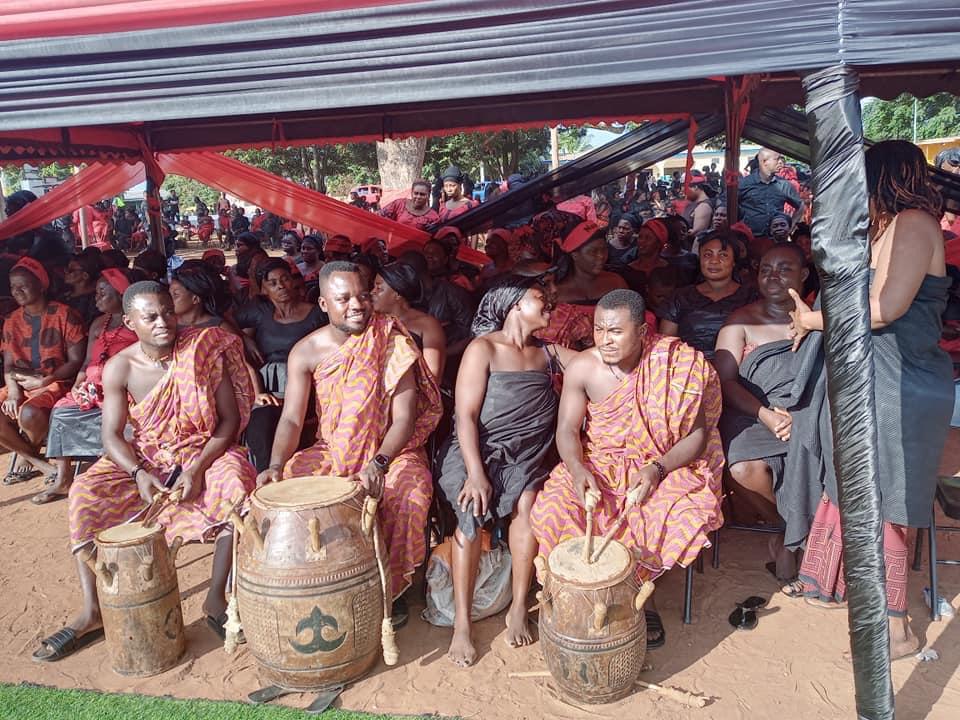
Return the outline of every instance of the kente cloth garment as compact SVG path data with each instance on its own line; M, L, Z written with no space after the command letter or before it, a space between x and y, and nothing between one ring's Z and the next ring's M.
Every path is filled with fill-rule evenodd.
M792 352L792 339L768 343L754 347L746 346L739 367L739 383L751 393L766 407L787 407L790 403L790 395L795 377L798 354ZM773 475L775 494L780 492L784 477L784 467L788 444L780 440L761 422L754 416L741 413L731 407L725 407L719 425L728 467L740 462L759 459L766 462Z
M309 475L328 475L347 477L357 474L373 459L389 427L391 401L400 379L413 366L418 388L415 432L404 449L392 462L387 473L379 513L389 554L392 593L396 598L410 585L413 572L426 555L425 527L432 496L432 477L424 446L439 421L442 410L439 388L410 335L396 318L375 313L364 333L350 337L337 351L327 356L313 371L319 420L316 444L293 455L284 468L284 478Z
M910 527L927 527L930 523L940 459L954 408L952 365L949 357L939 346L943 314L951 278L926 275L907 311L894 322L871 333L875 371L875 401L878 436L879 488L883 521ZM802 343L789 407L793 420L785 471L786 482L777 504L788 510L785 543L791 547L802 545L820 503L807 500L825 494L834 504L838 504L837 486L821 332L812 332Z
M687 567L709 543L708 533L722 526L721 483L724 460L717 424L722 404L719 381L711 364L700 353L672 337L661 337L649 343L637 368L601 401L588 403L582 440L584 464L594 474L603 496L594 514L594 533L599 536L606 532L623 510L632 473L664 455L689 433L702 410L709 436L704 454L691 464L671 472L644 503L626 510L628 518L615 538L633 550L638 561L637 578L650 580L677 565ZM531 521L541 556L546 559L554 546L565 540L585 534L586 514L571 486L571 476L563 462L552 471L532 510Z
M28 316L22 308L17 308L3 323L3 351L12 354L14 368L46 377L52 374L66 362L68 349L78 343L83 343L86 338L86 329L79 315L71 308L58 302L49 302L42 316ZM42 410L49 410L68 393L72 385L72 378L50 384L34 390L23 390L24 404ZM0 389L0 402L6 400L9 388L5 386Z
M827 602L842 602L845 597L845 588L841 525L839 508L825 496L820 503L811 527L798 577L803 586L803 595ZM888 615L903 618L907 613L908 546L907 528L901 525L883 522L883 550L884 554Z
M422 230L426 231L428 227L439 222L439 216L436 210L429 208L426 213L419 215L415 215L408 210L406 204L408 199L400 198L390 203L379 212L381 216L394 220L402 224Z
M537 332L535 336L547 344L556 344L576 350L581 350L593 346L595 303L591 304L559 303L551 311L550 324L544 329Z
M441 465L438 483L456 515L459 529L469 539L475 538L478 529L491 520L510 517L523 491L537 489L549 474L556 459L553 449L558 403L550 371L518 371L514 372L490 372L478 420L480 454L488 478L494 489L486 515L481 518L474 517L472 505L464 513L456 500L468 476L456 431L446 440L440 451Z
M178 465L186 469L197 458L218 425L215 395L217 387L225 376L231 381L240 417L240 431L245 427L253 404L254 392L245 369L242 344L237 336L217 328L188 329L178 336L170 366L164 376L139 403L131 404L128 419L133 431L132 445L146 470L163 479ZM227 519L230 511L255 485L256 471L247 459L244 449L235 444L212 463L204 476L202 490L195 500L166 507L156 521L164 527L167 541L179 535L187 542L208 540ZM122 523L143 509L144 504L130 475L105 456L76 478L69 492L68 514L72 545L77 548L92 540L97 532Z

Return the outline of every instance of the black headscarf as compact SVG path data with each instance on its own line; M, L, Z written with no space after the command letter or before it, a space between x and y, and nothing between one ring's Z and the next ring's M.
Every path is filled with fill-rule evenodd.
M537 277L523 277L511 274L498 279L484 295L479 304L471 326L471 331L474 336L482 336L502 329L509 312L523 296L528 289L537 285Z
M412 305L416 305L422 300L423 290L421 282L415 269L406 263L394 262L386 265L379 269L378 273L390 288Z
M462 174L458 166L450 165L444 172L441 177L442 182L448 179L451 179L461 184L463 178Z

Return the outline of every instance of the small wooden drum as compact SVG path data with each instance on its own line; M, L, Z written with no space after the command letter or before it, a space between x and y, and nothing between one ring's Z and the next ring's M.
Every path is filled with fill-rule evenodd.
M97 558L92 564L97 577L97 586L106 642L114 672L129 676L149 676L165 671L176 664L186 648L179 588L174 560L180 545L180 538L176 538L172 547L168 548L162 526L144 527L139 521L107 529L96 535Z
M574 538L561 543L552 550L545 565L539 560L545 585L540 596L540 634L546 663L562 694L576 701L587 703L615 702L631 693L641 670L646 650L646 623L642 607L653 586L641 593L634 578L635 563L629 550L621 543L613 540L595 561L588 564L582 560L583 538Z
M355 482L333 477L298 477L261 487L250 496L250 511L243 525L237 560L237 592L240 616L247 642L265 677L273 684L296 690L319 690L344 684L363 676L376 662L380 647L380 632L383 615L383 596L373 540L361 530L362 490Z

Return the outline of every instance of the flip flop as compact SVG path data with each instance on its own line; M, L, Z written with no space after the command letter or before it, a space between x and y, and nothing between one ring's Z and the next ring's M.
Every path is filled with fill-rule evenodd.
M42 647L32 654L33 662L53 662L63 659L105 635L102 627L78 637L76 631L69 627L65 627L40 642Z
M745 600L737 604L736 608L730 615L728 619L730 624L737 630L752 630L756 628L758 623L757 611L762 608L767 604L767 600L758 596L750 596Z
M41 471L34 469L24 469L18 470L10 469L3 480L3 484L9 486L29 481L43 474Z
M31 498L31 503L38 505L44 505L68 497L68 493L55 491L48 489L39 493Z
M796 579L782 586L781 593L792 599L796 599L803 598L805 595L803 588L803 583Z
M226 641L226 632L225 625L228 619L227 613L225 612L216 617L210 615L206 615L205 619L208 626L222 641ZM242 629L237 637L237 644L245 644L246 640Z
M658 612L651 610L644 610L648 634L651 631L655 633L659 633L659 637L654 640L650 640L648 635L647 645L647 649L655 649L665 646L666 633L660 616Z

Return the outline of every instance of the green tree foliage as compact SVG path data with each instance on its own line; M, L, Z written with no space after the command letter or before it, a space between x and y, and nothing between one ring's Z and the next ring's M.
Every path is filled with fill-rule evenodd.
M914 124L914 97L908 94L902 94L893 101L885 101L876 99L866 102L863 113L863 122L865 135L872 140L902 139L913 140ZM960 99L948 93L939 93L916 101L917 133L917 140L922 140L960 135Z
M486 179L503 179L516 172L528 174L539 172L543 158L549 151L549 132L543 128L488 133L461 133L447 136L430 138L427 147L423 171L424 176L429 179L439 176L449 165L456 165L464 173L479 180L481 161L484 165Z

